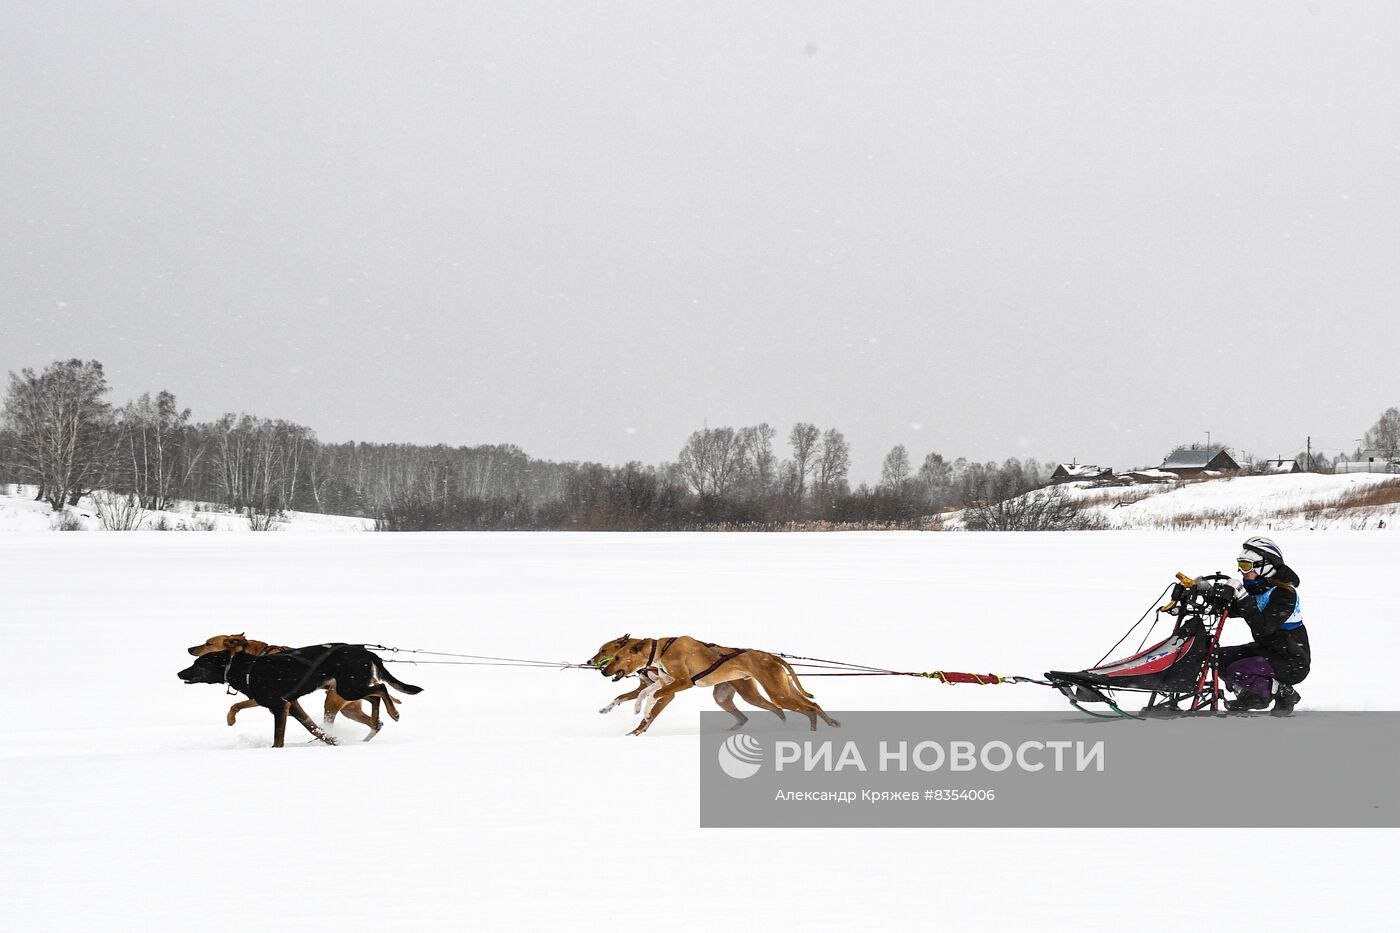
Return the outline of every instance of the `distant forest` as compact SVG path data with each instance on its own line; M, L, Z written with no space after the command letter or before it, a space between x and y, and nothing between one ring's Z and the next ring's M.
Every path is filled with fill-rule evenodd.
M928 453L916 464L902 445L888 451L878 485L849 486L850 447L841 431L798 422L784 436L786 456L780 455L778 431L766 423L738 428L706 427L691 433L672 463L615 465L537 460L510 444L455 447L353 442L321 443L312 428L275 418L229 413L213 421L195 423L168 390L113 405L101 363L74 359L10 374L0 426L0 481L35 485L55 510L97 490L116 492L148 511L167 509L181 499L264 516L295 510L372 517L383 530L480 530L493 529L668 530L842 526L911 527L941 509L1001 500L1043 485L1049 471L1033 459L980 463Z
M512 444L467 446L320 442L311 428L283 420L230 412L211 422L192 423L171 392L161 391L114 406L101 363L74 359L11 374L0 418L0 482L33 484L56 511L96 491L119 496L133 509L166 510L182 499L246 513L253 527L271 527L274 518L289 509L373 518L380 530L635 530L784 529L838 527L927 527L941 510L966 509L967 527L994 530L1083 527L1069 503L1049 494L1011 509L1006 501L1047 484L1050 466L1031 459L981 463L928 452L916 463L902 444L887 452L878 484L849 485L850 446L840 430L798 422L781 439L773 426L705 427L690 434L672 463L611 465L534 459ZM1400 410L1391 407L1366 434L1364 445L1393 452L1400 450ZM1327 471L1331 464L1314 456L1308 468Z

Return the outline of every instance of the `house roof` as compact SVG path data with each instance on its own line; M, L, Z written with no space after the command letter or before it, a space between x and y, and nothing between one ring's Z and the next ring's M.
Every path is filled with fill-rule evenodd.
M1065 475L1073 477L1083 477L1090 478L1100 476L1111 471L1111 469L1089 464L1070 464L1060 463L1054 471L1056 475Z
M1214 459L1225 452L1224 447L1182 447L1175 450L1161 465L1160 469L1203 469Z
M1264 468L1266 472L1275 473L1283 473L1294 472L1298 467L1297 459L1274 459L1265 461Z

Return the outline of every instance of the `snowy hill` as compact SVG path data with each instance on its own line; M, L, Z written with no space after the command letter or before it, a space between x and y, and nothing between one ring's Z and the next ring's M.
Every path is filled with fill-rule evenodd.
M1299 473L1278 475L1246 475L1205 480L1123 487L1093 488L1091 484L1077 483L1065 491L1088 507L1092 514L1113 528L1249 527L1278 530L1330 528L1362 529L1394 526L1400 518L1400 477L1384 474L1350 474L1334 475Z
M1061 494L1082 507L1088 517L1111 529L1251 528L1262 530L1346 529L1357 530L1391 528L1400 523L1400 477L1387 474L1298 474L1222 476L1205 479L1117 486L1099 485L1091 481L1069 482L1027 494L1033 496ZM963 528L963 512L940 515L940 527L953 530Z

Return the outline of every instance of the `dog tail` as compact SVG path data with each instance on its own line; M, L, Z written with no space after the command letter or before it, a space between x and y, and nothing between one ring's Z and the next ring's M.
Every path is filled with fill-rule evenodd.
M376 670L381 680L391 685L401 692L410 695L421 693L423 688L400 681L389 672L381 658L371 652Z
M814 698L814 695L805 690L792 667L786 659L777 658L786 670L793 684L802 695L808 698Z

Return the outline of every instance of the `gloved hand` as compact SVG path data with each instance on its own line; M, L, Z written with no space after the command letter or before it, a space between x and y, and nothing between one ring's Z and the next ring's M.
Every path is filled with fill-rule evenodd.
M1196 580L1196 586L1193 587L1203 600L1217 604L1224 604L1235 598L1235 592L1222 580L1213 580L1201 575Z
M1242 578L1233 575L1229 580L1229 584L1233 589L1233 600L1238 601L1246 598L1248 594L1244 586Z
M1222 604L1227 605L1233 602L1236 598L1236 593L1234 587L1227 581L1217 581L1213 586L1210 595L1213 600Z

